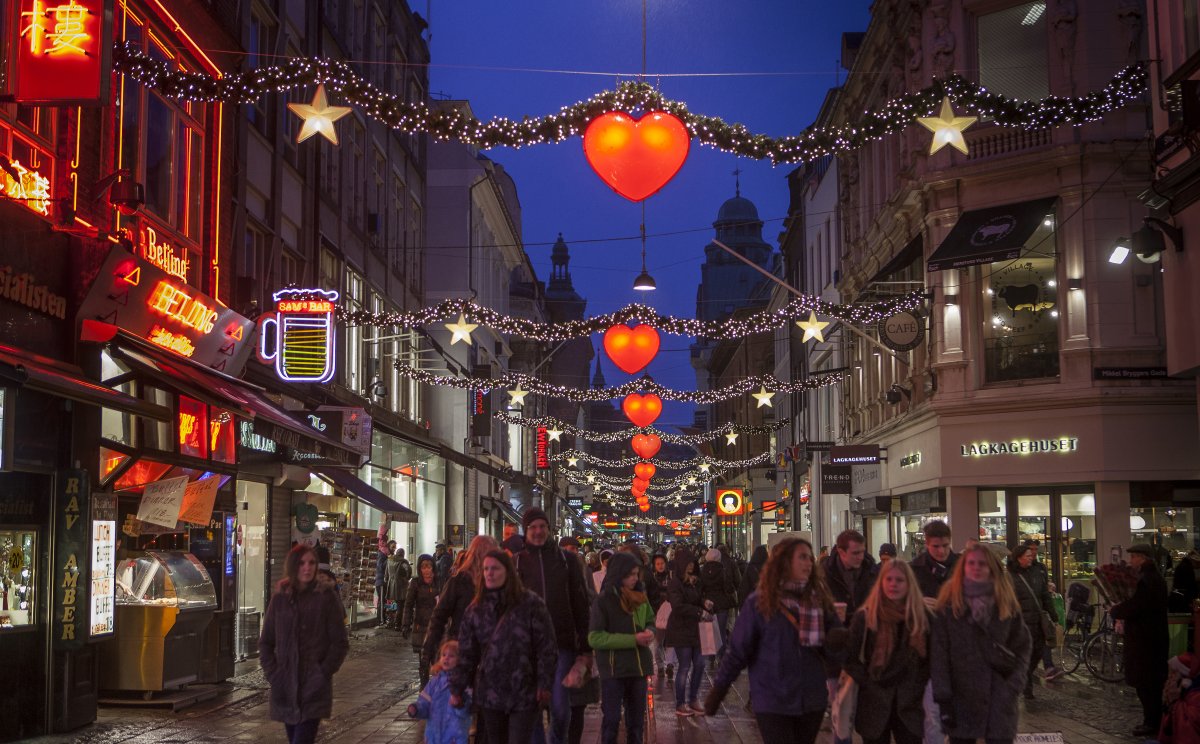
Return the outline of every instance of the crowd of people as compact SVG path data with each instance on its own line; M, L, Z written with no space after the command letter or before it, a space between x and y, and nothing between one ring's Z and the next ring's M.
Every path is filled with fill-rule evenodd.
M828 712L839 743L858 733L865 743L1012 742L1017 732L1019 697L1032 697L1035 667L1042 662L1047 681L1060 675L1049 653L1059 619L1051 582L1034 542L1021 543L1002 559L993 547L969 541L961 554L952 551L950 527L940 520L924 525L924 549L911 563L898 558L894 546L881 545L878 562L867 551L864 535L847 529L824 557L808 541L790 536L769 549L759 545L746 563L725 548L677 544L652 554L633 541L595 552L570 535L554 540L546 513L532 506L523 513L523 535L475 537L456 557L447 549L418 557L415 570L381 531L378 588L382 622L400 632L420 658L421 695L408 714L427 719L425 740L439 744L481 742L579 743L587 704L601 703L603 743L616 742L623 721L628 744L643 742L648 680L658 675L673 683L675 712L680 718L720 715L726 694L743 671L749 673L749 707L765 742L813 742ZM286 577L269 605L261 642L263 668L272 686L271 715L287 725L289 742L313 741L319 721L330 713L333 677L348 648L341 608L311 549L298 545L288 557ZM1166 587L1147 546L1133 546L1128 552L1140 578L1134 598L1111 609L1125 623L1126 679L1137 691L1147 716L1137 735L1157 734L1166 673ZM713 685L702 703L699 695L707 661L712 664Z

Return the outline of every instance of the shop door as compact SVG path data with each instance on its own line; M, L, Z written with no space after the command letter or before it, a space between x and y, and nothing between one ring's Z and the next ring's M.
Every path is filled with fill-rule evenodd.
M258 655L257 644L263 614L266 608L268 579L267 504L270 485L241 479L237 485L237 580L238 612L235 631L236 657L243 658Z
M1064 592L1068 582L1089 578L1096 562L1095 506L1094 491L1091 486L1062 486L1047 488L1008 489L998 492L1004 503L1003 514L1012 515L1005 526L1007 547L1011 548L1028 540L1035 540L1040 543L1039 560L1046 565L1060 594Z

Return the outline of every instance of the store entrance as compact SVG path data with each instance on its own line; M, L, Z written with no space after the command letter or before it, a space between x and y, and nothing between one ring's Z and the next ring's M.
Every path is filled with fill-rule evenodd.
M983 489L978 491L980 521L978 534L981 542L1006 553L1022 542L1033 540L1040 542L1039 558L1047 567L1061 594L1070 582L1090 579L1096 564L1095 498L1093 486L1088 485Z

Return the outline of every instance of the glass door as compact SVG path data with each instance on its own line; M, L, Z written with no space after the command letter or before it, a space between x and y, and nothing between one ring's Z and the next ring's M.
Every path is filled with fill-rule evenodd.
M268 484L240 479L237 484L237 520L236 535L238 615L235 629L237 656L243 658L258 655L257 643L263 615L266 609L268 568L267 563L268 548L267 535L267 505L270 488Z

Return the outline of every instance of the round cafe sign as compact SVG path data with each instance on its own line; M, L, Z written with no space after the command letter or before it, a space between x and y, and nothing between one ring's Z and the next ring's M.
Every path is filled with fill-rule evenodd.
M924 321L921 315L917 312L903 311L878 321L877 329L881 342L888 347L896 351L908 351L914 349L923 342L925 334Z

